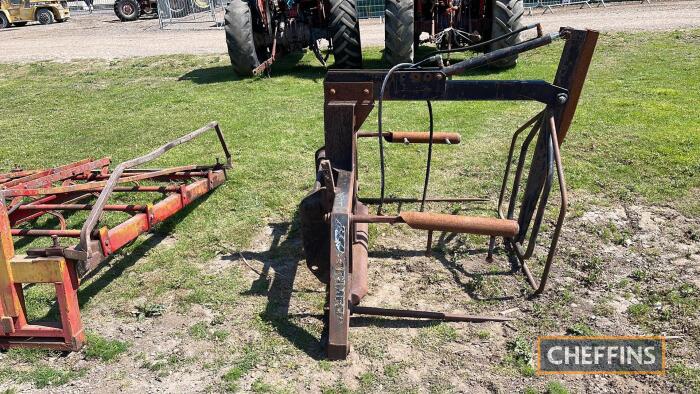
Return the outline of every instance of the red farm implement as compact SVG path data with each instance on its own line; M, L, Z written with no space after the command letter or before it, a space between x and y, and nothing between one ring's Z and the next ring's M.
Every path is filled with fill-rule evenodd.
M484 235L490 238L488 253L490 259L497 238L502 238L507 250L524 274L535 295L540 294L545 288L566 212L567 198L560 148L571 125L597 41L598 32L563 28L557 33L539 37L444 67L440 55L428 59L439 67L421 68L426 62L399 65L389 70L330 70L325 80L325 146L316 152L316 183L311 193L301 202L300 211L303 240L308 267L317 278L327 285L327 354L330 359L345 359L350 348L348 338L351 315L374 315L478 322L508 320L501 317L471 316L424 311L389 309L359 305L368 292L368 223L406 225L412 228L427 231L428 253L432 250L432 236L435 231ZM535 101L544 107L513 134L497 206L492 218L424 212L426 202L469 202L479 199L427 198L433 144L454 145L460 142L460 134L434 132L431 101ZM559 38L566 40L553 84L540 80L495 80L449 79L454 75L546 45ZM421 198L385 198L384 145L391 142L427 144L427 166ZM419 101L428 103L430 131L426 132L386 132L382 130L382 102L387 100ZM379 145L381 192L379 198L360 198L358 171L358 138L375 138ZM548 252L537 279L528 265L545 218L546 205L556 203L557 216L552 221ZM389 215L383 213L382 206L395 203L404 204L419 203L420 210ZM377 102L378 132L359 132L360 128ZM559 199L549 198L554 185L559 186ZM377 214L369 214L368 205L378 205Z
M63 166L41 170L15 171L0 175L0 348L31 347L64 350L78 350L85 342L78 300L78 289L81 279L112 254L220 185L226 180L226 169L231 168L231 157L219 126L214 122L167 144L144 156L127 161L110 170L110 159L87 159ZM209 131L217 133L227 162L204 166L193 165L160 169L135 168L158 158L171 149L188 142ZM41 283L55 285L59 320L54 322L29 322L24 299L24 286ZM25 255L16 255L14 239L51 237L51 246L29 249ZM116 193L149 202L137 204L108 204ZM66 216L76 217L80 211L87 212L81 228L68 228ZM50 215L57 219L55 228L35 228L44 215ZM101 224L108 221L110 214L127 213L128 218L111 227ZM74 239L78 243L68 246L62 245L66 239ZM154 203L153 196L159 194L164 197Z

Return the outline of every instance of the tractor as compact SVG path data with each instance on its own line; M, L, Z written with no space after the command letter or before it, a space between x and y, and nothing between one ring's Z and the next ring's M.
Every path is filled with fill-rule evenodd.
M282 54L310 48L324 66L329 53L333 52L336 68L362 68L362 60L359 25L356 0L232 0L226 8L224 24L229 55L234 69L241 76L259 75L264 71ZM331 44L325 57L320 48L320 42L323 38Z
M243 76L258 75L269 68L272 63L284 53L310 48L324 65L330 53L334 55L336 68L361 68L362 60L357 5L357 0L233 0L226 9L225 21L226 41L231 62L236 73ZM521 18L524 12L523 0L385 0L385 60L391 65L413 62L416 49L420 44L429 42L435 44L438 49L445 52L473 49L487 52L520 43ZM518 55L490 64L497 67L508 67L514 65ZM320 48L322 38L329 42L327 54L323 54ZM422 33L428 33L428 38L421 39Z
M0 0L0 28L6 28L12 25L19 27L24 26L30 22L36 21L43 25L65 21L70 18L70 11L65 1L51 0L45 0L40 2L36 2L28 0Z
M153 0L117 0L114 4L114 11L117 17L123 22L138 20L142 15L155 15L157 12L157 1Z
M385 60L391 65L414 62L415 51L421 43L430 42L435 44L438 49L445 52L458 51L472 46L482 52L489 52L514 45L521 41L518 32L523 29L521 21L524 11L523 0L385 0ZM509 67L515 65L517 55L490 64L496 67ZM427 33L429 38L421 39L422 33Z

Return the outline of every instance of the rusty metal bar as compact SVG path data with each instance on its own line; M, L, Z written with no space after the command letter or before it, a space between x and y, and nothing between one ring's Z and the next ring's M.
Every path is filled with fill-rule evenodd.
M426 198L425 201L427 203L454 203L477 202L487 202L490 200L486 198ZM417 198L396 198L388 197L384 199L384 203L392 204L393 203L420 203L424 200ZM380 200L379 198L358 198L358 200L364 204L371 205L378 204Z
M41 172L43 170L18 170L7 173L0 174L0 188L6 183L17 178L21 178Z
M368 248L369 232L368 223L362 223L354 222L354 237L352 247L351 286L350 295L350 300L353 305L358 305L368 292ZM358 203L355 208L356 214L368 214L369 210L365 205Z
M16 178L11 181L4 183L2 188L11 188L17 185L35 180L42 177L48 176L52 174L59 173L80 166L85 165L93 161L92 159L85 159L73 163L54 168L34 171L23 176L18 178Z
M112 229L100 232L100 243L102 250L102 257L107 257L142 234L149 231L153 226L166 220L200 197L222 184L225 180L224 173L220 171L213 174L210 179L204 179L188 185L182 189L182 194L173 194L157 203L145 212L137 214ZM78 273L81 275L95 268L102 258L95 258L79 266Z
M516 144L519 136L524 130L531 126L533 126L527 140L531 140L534 136L535 132L539 130L544 112L540 112L520 127L513 135L508 155L506 161L506 168L497 206L497 210L501 219L512 218L512 208L509 209L509 213L506 217L502 210L502 206L504 199L513 158ZM524 152L520 154L521 161L518 166L517 174L521 173L524 162ZM520 175L516 175L515 185L520 185ZM512 190L518 190L515 186Z
M22 205L17 208L18 211L43 211L58 210L72 211L91 210L95 206L91 204L31 204L29 205ZM147 206L143 205L106 205L104 208L105 211L140 212L144 212L147 210Z
M72 185L68 186L30 189L16 189L4 190L3 193L6 197L27 197L54 194L59 194L81 192L85 192L104 191L110 183L110 181L99 181ZM167 175L185 170L194 166L182 166L158 171L150 173L141 173L123 178L116 177L114 186L118 183L127 183L152 179L161 176Z
M426 132L383 132L383 137L387 142L394 143L430 143L430 133ZM433 132L433 144L459 144L461 141L461 136L459 133L449 132ZM356 135L359 138L365 138L378 137L378 132L357 132Z
M551 130L550 134L554 151L554 155L559 185L561 202L558 216L547 257L539 284L536 283L527 265L523 255L516 250L516 254L519 260L530 285L535 290L533 296L541 294L545 289L553 260L555 255L561 230L564 222L568 206L568 196L566 188L563 165L561 160L558 137L554 116L549 117Z
M64 230L42 229L11 229L11 235L16 236L41 237L51 237L55 236L63 238L80 238L80 230Z
M354 172L350 171L339 170L337 184L338 193L347 196L346 198L335 199L330 219L331 221L330 258L329 309L329 327L328 354L330 359L344 359L349 351L349 344L348 340L350 315L348 301L350 294L350 271L352 247L351 240L351 232L352 200L352 194L355 188L354 181Z
M35 204L54 204L75 203L90 196L90 193L74 193L72 194L66 194L50 195L44 196L26 203L20 203L13 207L13 211L9 215L9 219L12 226L15 226L35 219L45 214L44 212L38 211L28 211L19 209L25 206L31 206Z
M116 186L113 191L116 192L121 192L150 193L172 193L179 192L180 188L177 186ZM101 189L97 190L100 191Z
M373 307L361 306L354 306L350 306L352 314L394 317L439 320L454 322L505 322L513 320L512 318L493 316L467 315L450 313L427 311L394 309Z
M405 223L415 229L434 231L445 231L450 232L511 237L517 235L519 229L517 221L504 219L443 214L424 212L414 212L408 211L396 216L368 215L353 215L352 219L354 223L386 223L390 224Z
M562 144L567 134L574 116L578 103L587 75L599 35L598 31L584 30L562 29L562 32L566 31L567 36L567 44L564 49L561 56L560 65L554 80L554 84L558 86L565 86L569 91L569 97L565 105L555 109L555 123L559 133L558 138L559 144Z
M20 188L25 190L30 189L36 189L48 187L55 182L63 181L72 178L76 175L81 174L86 174L94 169L99 168L103 169L110 164L111 160L108 158L103 158L103 159L92 161L67 168L63 168L53 171L49 174L27 181L16 180L20 183L13 185L11 181L9 185L4 185L9 189L15 189ZM12 192L6 192L6 196L13 196Z

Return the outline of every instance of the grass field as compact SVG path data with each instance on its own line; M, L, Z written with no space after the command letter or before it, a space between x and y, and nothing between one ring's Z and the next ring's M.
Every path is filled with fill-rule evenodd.
M388 390L457 391L472 378L485 390L584 391L599 388L593 378L548 379L532 377L526 354L536 335L557 333L567 329L585 333L600 329L582 317L591 311L564 313L573 299L591 297L596 314L618 322L609 334L682 332L680 344L671 349L672 372L667 378L611 378L610 386L645 391L688 388L700 391L700 376L697 353L700 348L700 284L685 272L654 272L668 256L662 244L633 250L647 265L597 255L604 245L619 247L636 233L612 223L575 227L589 236L577 251L563 249L558 276L572 280L555 282L550 299L516 304L540 317L516 322L517 334L449 324L414 326L400 331L410 342L402 348L427 363L419 366L394 355L391 328L366 328L355 340L356 358L338 364L319 360L320 320L307 317L286 317L290 309L297 315L321 313L323 289L295 264L303 259L295 219L296 207L313 182L313 153L322 143L323 70L308 53L295 67L290 60L274 67L272 79L235 79L226 56L174 56L117 61L0 65L0 169L46 167L89 157L111 156L115 163L133 157L213 120L219 120L233 151L235 166L229 181L192 210L124 250L82 287L83 320L90 334L86 351L66 356L34 351L10 351L1 356L0 385L20 390L71 385L71 389L121 391L181 389L194 381L194 390L371 392ZM656 207L684 218L689 230L684 257L697 263L700 252L700 107L700 30L665 33L611 34L601 38L573 127L561 151L573 199L572 216L618 207ZM436 129L461 131L462 144L436 152L432 190L435 195L496 197L511 132L537 110L537 105L518 103L435 104ZM418 195L424 163L424 147L390 147L388 154L388 190L395 195ZM552 79L563 44L559 43L523 57L515 69L467 78ZM426 129L428 120L424 104L390 103L386 105L385 129ZM214 137L176 151L155 164L210 163L219 153ZM361 142L362 195L376 195L376 149L373 142ZM445 350L478 339L496 358L475 361L480 368ZM28 300L37 318L52 309L49 289L33 289ZM616 293L632 295L630 308L622 312L611 310L604 301ZM257 279L239 256L261 264L272 262L272 273ZM509 304L471 300L464 308L505 310ZM471 278L471 286L485 291L498 284ZM378 49L364 54L373 65L380 66ZM274 287L278 276L299 280ZM452 280L452 274L434 279L440 284ZM372 116L364 128L371 131L377 121Z

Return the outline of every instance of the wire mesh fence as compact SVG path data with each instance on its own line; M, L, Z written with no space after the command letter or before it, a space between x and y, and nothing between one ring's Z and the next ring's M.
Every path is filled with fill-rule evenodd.
M552 12L554 7L576 6L583 7L587 7L592 8L591 4L595 4L598 6L606 7L605 0L524 0L524 6L528 13L532 14L533 10L538 9L542 9L543 13Z
M358 18L362 19L383 18L384 16L385 0L359 0L357 8L358 10Z
M541 9L545 12L553 12L553 7L575 6L584 7L601 6L606 7L606 0L524 0L524 6L528 13L532 13L535 9ZM384 0L359 0L357 4L359 19L369 19L376 18L383 19L384 15ZM621 2L635 2L650 3L650 0L613 0Z
M178 24L186 24L201 23L208 24L214 27L219 27L223 25L223 18L225 5L224 0L157 0L158 10L158 15L161 29L170 26Z
M113 11L115 0L93 0L92 3L94 11ZM68 1L68 6L71 11L89 11L89 7L88 2L80 0L82 1Z
M223 25L223 18L226 6L229 0L156 0L160 27L162 28L183 23L197 23L208 24L208 26L219 27ZM70 9L79 13L86 12L103 12L114 13L114 8L115 0L92 0L93 11L89 9L90 0L81 0L79 1L69 1L68 4Z
M201 13L213 10L214 17L210 21L220 24L224 14L219 15L229 0L157 0L159 4L164 1L168 4L168 11L166 24L170 24L172 19L176 24L178 19L185 17L192 19L201 19L207 17ZM554 7L575 6L584 7L601 6L605 7L610 0L524 0L524 6L528 13L532 14L534 10L543 10L543 12L553 12ZM384 15L385 0L359 0L357 5L359 19L383 19ZM94 10L113 10L114 0L93 0ZM71 10L88 10L85 1L68 1ZM649 0L613 0L623 2L636 2L649 3ZM212 2L212 6L203 7L204 3ZM179 3L188 3L181 7L176 5ZM175 3L175 7L170 7L169 3Z

